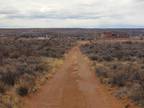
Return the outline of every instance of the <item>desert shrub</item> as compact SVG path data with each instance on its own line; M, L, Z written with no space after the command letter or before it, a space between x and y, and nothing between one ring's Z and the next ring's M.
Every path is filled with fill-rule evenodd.
M90 54L89 57L90 58L93 60L98 60L99 58L99 57L93 54Z
M125 73L121 72L119 72L117 73L112 75L110 79L111 79L111 84L113 85L120 86L124 86L128 78L128 77Z
M127 96L131 93L128 92L130 92L129 87L125 86L123 87L119 87L119 88L114 94L117 98L122 99L125 97L129 97Z
M103 66L98 66L100 67L96 67L96 72L97 76L106 78L108 75L108 69L107 68Z
M110 68L114 70L118 69L120 66L120 64L116 63L114 63L110 65Z
M16 58L17 59L20 55L18 51L13 51L15 52L10 52L12 53L8 56L11 58Z
M17 78L17 74L15 73L6 73L1 77L1 81L5 84L10 86L14 86L16 82Z
M28 91L29 91L27 87L26 87L20 86L22 87L17 88L17 90L16 90L18 95L23 96L24 96L28 95Z
M106 61L110 61L114 60L114 58L118 59L119 60L126 60L130 61L131 59L134 60L135 58L140 59L144 57L144 48L143 50L144 43L133 42L129 41L131 42L125 42L119 43L121 42L115 42L111 43L109 42L105 42L90 44L85 45L81 46L81 51L89 56L89 55L93 55L94 56L103 58Z
M6 87L4 83L2 82L0 82L0 93L4 94L6 90Z
M143 67L144 59L144 42L126 41L122 42L111 42L113 43L107 42L101 42L93 43L81 46L81 51L85 54L92 60L94 61L96 68L96 73L99 78L100 76L100 81L104 82L105 84L109 84L118 88L115 95L121 98L126 96L127 97L128 97L140 105L144 105L144 65ZM100 57L102 61L100 63L99 59ZM100 66L96 65L99 64Z
M137 102L138 102L144 99L144 91L140 84L138 83L134 83L131 87L130 93L129 96L131 99Z
M113 59L113 57L109 55L105 56L102 58L106 61L112 61Z
M49 73L50 66L48 62L44 63L44 62L43 58L47 58L45 57L57 59L64 57L64 55L74 44L75 43L74 39L66 35L64 36L60 36L52 33L52 37L51 35L48 39L39 39L36 37L32 38L26 37L27 38L22 37L22 38L18 36L19 37L13 38L15 37L3 37L5 38L0 37L0 95L5 95L5 91L12 90L16 89L16 91L20 96L24 96L31 92L32 90L36 85L36 80L42 78L48 71ZM5 103L0 101L0 108L2 105L2 108L7 108L11 106L11 101L9 105L9 102ZM14 101L13 98L12 101Z

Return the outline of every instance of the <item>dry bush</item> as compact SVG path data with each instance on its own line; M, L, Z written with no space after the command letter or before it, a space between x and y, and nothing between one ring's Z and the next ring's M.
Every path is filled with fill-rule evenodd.
M6 85L2 82L0 82L0 94L4 94L5 93L7 88L6 89Z
M29 95L28 94L29 91L27 87L22 86L18 88L17 87L17 91L16 89L18 95L23 96Z
M95 61L96 67L96 73L97 75L103 83L108 84L112 86L115 86L119 88L116 93L116 97L117 96L121 98L124 97L128 97L132 99L134 101L141 105L144 105L144 64L143 66L144 60L144 44L143 42L125 41L123 42L111 42L113 43L107 42L101 42L90 44L84 45L81 47L81 51L87 55L88 55L89 58ZM100 66L96 64L101 64Z
M129 41L131 42L112 42L114 43L106 42L108 43L104 42L94 44L90 44L84 45L81 47L82 52L83 52L89 56L90 54L90 58L95 57L100 57L104 59L106 61L111 61L115 59L122 60L131 60L135 59L133 58L140 59L144 57L144 51L143 49L144 43L133 42Z
M6 92L12 89L17 89L15 90L18 95L23 96L27 95L29 93L33 92L36 85L36 80L40 78L49 72L50 68L50 66L48 63L44 63L43 59L41 58L58 58L56 59L62 58L67 51L74 45L74 40L68 39L67 41L67 37L59 38L61 37L51 37L51 39L49 40L47 39L43 40L27 38L18 38L16 39L12 37L12 38L9 37L4 39L0 37L0 95L5 95L5 91ZM8 105L3 105L7 108L9 107L9 103L4 103ZM2 102L0 102L1 106L2 104Z
M100 67L96 67L96 72L97 76L107 78L108 76L108 69L107 68L103 66L98 66Z

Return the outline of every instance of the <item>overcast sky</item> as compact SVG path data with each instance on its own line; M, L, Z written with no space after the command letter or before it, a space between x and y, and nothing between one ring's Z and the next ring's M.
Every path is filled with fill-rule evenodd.
M144 27L144 0L0 0L0 27L41 27L58 27L56 28L63 27L70 27L85 28L83 27L90 28L95 28L118 27L116 28L125 27Z

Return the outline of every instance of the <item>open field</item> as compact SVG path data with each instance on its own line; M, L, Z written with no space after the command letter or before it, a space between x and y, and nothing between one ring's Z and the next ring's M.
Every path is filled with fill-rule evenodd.
M1 29L0 32L0 108L97 108L138 108L138 105L142 107L144 106L144 59L144 37L143 39L144 29L72 29Z

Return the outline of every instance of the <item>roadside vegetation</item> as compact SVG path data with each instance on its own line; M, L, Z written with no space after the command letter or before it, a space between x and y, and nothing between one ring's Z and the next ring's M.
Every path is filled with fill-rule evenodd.
M116 92L114 93L117 97L122 99L125 98L129 98L141 106L144 106L144 42L142 41L100 41L102 42L97 41L96 43L92 43L84 45L81 48L82 52L86 54L90 59L94 61L94 65L96 73L96 74L100 79L101 82L115 88L117 88Z
M65 37L63 38L59 38L55 37L50 39L24 38L6 37L8 38L0 38L0 108L20 108L19 104L20 102L20 97L22 97L34 92L38 90L38 86L36 85L44 83L45 79L50 79L50 74L48 77L48 73L53 72L54 69L60 64L62 64L62 60L64 56L65 53L74 45L74 41Z

